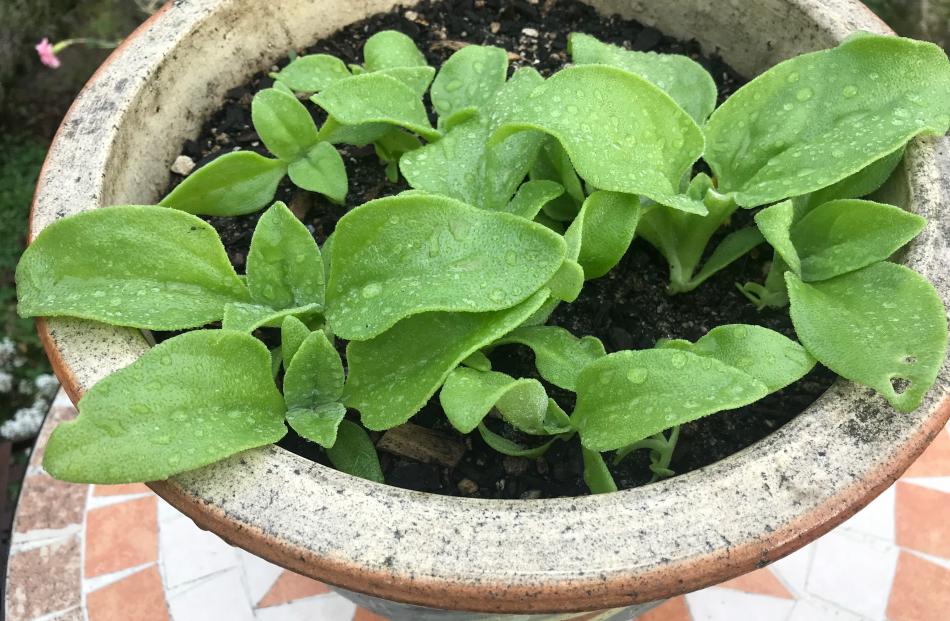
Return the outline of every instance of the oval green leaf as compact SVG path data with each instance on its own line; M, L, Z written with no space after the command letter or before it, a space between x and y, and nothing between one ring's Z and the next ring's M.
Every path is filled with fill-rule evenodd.
M255 302L277 309L282 309L312 305L322 306L325 288L324 265L317 243L305 225L281 202L277 202L260 217L254 232L247 258L247 285Z
M446 379L439 396L440 403L449 421L460 433L467 434L474 430L494 407L514 427L526 433L543 434L548 401L546 391L539 381L529 378L514 378L506 374L492 371L485 372L463 367L459 367L452 371Z
M158 204L196 215L217 216L239 216L257 211L272 201L277 188L287 171L287 165L282 161L265 157L249 151L238 151L223 155L194 171Z
M511 307L534 293L556 273L564 258L564 239L541 226L509 214L477 209L448 198L417 193L374 200L355 209L339 220L334 236L332 264L327 295L327 317L335 333L349 340L364 340L379 334L404 317L427 311L490 311Z
M384 477L375 447L365 430L357 424L347 420L342 420L339 426L336 443L325 451L333 466L342 472L379 483L384 483Z
M597 191L590 195L584 202L580 212L568 228L564 236L568 246L568 256L575 259L582 266L586 280L594 279L605 275L621 260L629 247L635 234L641 213L639 196L603 191Z
M643 78L620 69L599 64L564 68L534 90L520 105L512 120L494 132L490 144L498 144L512 134L526 130L542 131L555 137L565 149L580 177L598 189L633 194L642 194L662 203L692 211L704 212L702 206L678 193L680 180L702 153L704 145L703 135L696 123L665 93Z
M515 307L500 311L481 313L426 313L404 319L389 330L369 341L351 341L346 349L349 373L344 390L343 403L361 412L363 425L372 430L384 430L404 423L418 411L440 387L450 372L471 354L516 328L541 306L547 296L547 290L542 290Z
M288 174L292 182L297 186L306 190L323 194L335 203L342 204L345 200L348 190L348 177L342 157L333 145L328 142L319 142L309 150L299 159L291 163L288 168Z
M95 320L115 325L162 330L174 330L192 328L222 319L226 304L250 302L248 291L233 269L216 231L201 219L181 211L152 206L116 206L101 208L56 221L41 232L21 257L16 272L18 311L22 317L68 316Z
M832 279L813 283L804 283L792 273L785 274L791 305L791 317L801 343L823 364L843 377L870 387L883 395L898 411L909 412L918 407L935 379L946 355L947 343L947 323L946 312L933 286L919 274L901 265L882 262Z
M315 93L322 90L334 82L345 78L351 75L345 64L339 58L326 54L312 54L298 57L274 76L276 80L294 91L308 93Z
M938 45L888 36L865 35L853 37L833 49L805 54L776 65L740 89L712 114L706 126L708 145L705 156L719 182L719 191L735 193L738 204L750 208L814 191L841 180L892 153L919 134L943 135L950 125L947 102L950 97L950 62Z
M491 46L469 45L455 52L443 63L432 85L431 94L432 103L440 119L440 123L451 114L467 108L474 108L482 112L489 108L497 92L507 81L508 59L507 52L503 49Z
M378 31L366 40L363 49L365 69L370 72L401 67L414 67L427 65L426 59L409 36L394 30Z
M749 374L715 359L672 349L651 349L653 350L615 352L590 364L580 373L577 384L577 406L571 418L585 448L596 451L615 450L651 436L671 427L688 422L719 411L741 407L768 395L767 387Z
M106 377L89 390L78 403L79 418L56 427L47 445L43 466L52 476L69 482L107 484L160 480L219 461L241 451L276 442L287 433L283 422L284 404L271 376L271 357L266 347L251 336L235 332L203 330L179 335L154 347L131 365Z
M577 377L585 367L607 354L600 340L592 336L576 337L565 329L555 326L531 326L518 328L492 345L494 346L515 343L529 347L535 355L535 365L542 378L558 387L572 391L576 389Z
M664 91L701 126L716 106L717 90L712 76L698 63L684 55L632 51L610 44L604 43L589 35L571 32L568 43L568 50L574 64L601 64L613 66L643 77Z
M253 98L251 110L253 126L267 149L278 158L289 163L303 157L317 141L317 128L309 112L296 97L272 88L259 91Z

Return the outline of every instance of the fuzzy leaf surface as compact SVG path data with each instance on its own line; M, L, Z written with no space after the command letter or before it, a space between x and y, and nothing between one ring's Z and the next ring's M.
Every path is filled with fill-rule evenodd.
M467 434L474 430L494 407L508 422L518 429L527 433L544 434L544 422L548 404L548 397L544 388L537 380L528 378L514 378L506 374L492 371L485 372L463 367L459 367L452 371L447 378L438 398L449 421L460 433Z
M313 304L322 306L325 292L324 264L317 243L305 225L281 202L277 202L262 215L255 229L247 257L247 285L254 301L278 309L307 306Z
M671 427L688 422L719 411L741 407L764 397L769 391L764 384L743 371L714 359L672 349L646 350L616 352L594 362L581 371L577 383L577 406L571 418L585 448L596 451L615 450L651 436Z
M705 156L719 182L720 192L735 193L736 201L744 207L753 207L808 193L840 181L901 148L908 141L919 134L941 135L950 127L950 61L937 45L908 39L864 34L851 37L836 48L802 55L776 65L741 88L713 113L706 126L707 148Z
M507 52L503 49L491 46L469 45L458 50L442 65L432 85L431 98L442 125L443 119L458 111L470 108L483 112L489 109L496 93L505 83L507 79L508 59Z
M533 294L555 274L564 259L564 239L539 225L509 214L478 209L445 197L422 194L407 194L371 201L351 211L339 221L334 235L332 263L327 294L327 316L335 333L349 340L365 340L379 334L405 317L426 311L454 311L477 312L499 310L513 306Z
M319 92L334 82L346 78L351 75L345 64L339 58L326 54L313 54L299 57L295 59L274 76L276 80L295 92L314 93Z
M285 435L283 401L271 376L271 356L264 345L249 335L229 331L203 330L181 334L152 348L131 365L103 379L85 393L79 404L79 418L59 425L52 434L44 458L44 468L57 479L73 482L108 484L159 480L218 461L241 451L275 442Z
M306 190L323 194L336 203L344 203L348 190L348 177L342 157L333 145L328 142L318 142L297 160L288 165L288 174L291 180L296 186Z
M22 317L67 316L95 320L115 325L162 330L193 328L222 319L226 304L250 302L248 290L234 271L216 231L201 219L181 211L152 206L114 206L96 209L54 222L42 231L22 255L16 270L18 311Z
M536 366L539 374L548 382L566 390L575 391L578 375L588 365L606 355L604 347L600 340L592 336L576 337L565 329L555 326L530 326L518 328L498 341L492 346L515 343L529 347L534 353Z
M287 421L298 434L325 447L333 446L337 436L337 428L347 409L338 401L342 393L344 382L344 371L341 359L333 345L322 331L314 331L303 341L287 368L284 379L284 395L287 411Z
M568 245L568 256L575 259L583 267L586 280L597 278L608 273L622 258L633 240L641 214L638 196L602 191L597 191L590 195L584 202L580 212L569 227L565 234L565 239Z
M296 97L272 88L259 91L254 97L251 106L252 121L255 129L267 149L278 158L289 163L301 158L317 141L317 128L309 112Z
M620 69L599 65L581 65L561 70L531 92L530 96L521 101L511 120L494 132L490 144L497 145L513 134L526 130L534 130L550 134L561 143L580 177L598 189L633 194L642 194L658 202L689 211L704 213L702 205L678 193L679 181L703 152L703 135L696 123L665 93L643 78Z
M349 374L344 390L343 403L361 412L363 425L372 430L385 430L404 423L420 409L439 388L454 368L471 354L513 330L539 308L548 296L547 290L541 290L517 306L499 311L480 313L457 313L435 312L416 315L403 320L387 331L369 341L351 341L347 348Z
M287 172L287 164L277 159L271 159L249 151L237 151L220 156L192 173L160 201L159 205L198 215L217 216L239 216L257 211L271 202L276 192L277 187Z
M816 361L800 344L775 331L756 325L733 324L718 326L693 343L686 341L670 341L660 346L689 352L701 356L710 357L745 372L763 383L771 393L779 390L800 379L814 367Z
M364 429L357 424L346 420L342 420L339 427L336 441L333 446L327 449L327 455L334 467L344 473L380 483L385 481L374 444Z
M785 275L791 304L790 313L798 337L811 354L831 370L845 378L868 386L880 393L900 412L910 412L918 406L934 381L946 355L947 343L947 323L946 312L933 286L919 274L903 266L881 261L857 271L820 282L805 283L789 271ZM907 383L899 393L891 381Z
M684 55L631 51L618 46L602 42L592 36L580 33L573 33L569 35L568 50L575 64L600 64L613 66L641 76L664 91L699 124L703 124L715 108L717 96L716 85L711 75L698 63Z

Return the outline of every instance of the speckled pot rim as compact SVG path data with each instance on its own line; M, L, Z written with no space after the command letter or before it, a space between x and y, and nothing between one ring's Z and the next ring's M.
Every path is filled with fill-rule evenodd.
M945 364L923 405L912 414L898 414L871 391L840 380L795 420L751 447L703 469L642 488L600 496L532 501L499 501L451 498L403 490L350 477L275 447L252 450L215 465L149 486L201 526L260 556L298 572L350 590L400 602L447 609L510 613L596 610L655 600L714 584L762 566L793 551L844 521L892 483L912 462L950 418L950 365ZM202 120L219 105L224 92L285 53L366 14L390 7L391 0L325 1L178 0L167 5L130 36L92 78L66 116L43 167L31 215L31 237L54 219L106 204L152 202L166 184L168 167L184 138L196 133ZM717 50L738 70L751 73L797 53L832 45L854 30L890 31L861 4L850 0L768 0L739 7L723 3L604 0L592 3L604 11L635 17L681 39L696 36L707 50ZM908 150L897 199L931 221L926 231L909 247L901 261L934 281L946 305L950 300L950 140L916 140ZM97 380L137 359L149 346L141 333L73 319L38 320L39 332L55 370L74 402Z

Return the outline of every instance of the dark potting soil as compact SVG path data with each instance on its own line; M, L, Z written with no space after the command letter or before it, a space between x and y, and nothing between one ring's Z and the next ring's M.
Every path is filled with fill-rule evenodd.
M416 6L379 14L349 26L299 53L330 53L352 63L360 62L363 41L378 30L396 29L413 38L435 68L465 43L494 45L509 50L512 67L531 66L548 76L570 61L566 51L568 32L583 32L633 50L686 54L708 69L717 83L721 102L745 81L718 58L701 55L697 42L679 42L637 22L616 16L604 17L576 0L425 0ZM636 240L620 264L604 277L587 282L580 297L572 304L561 304L549 321L579 335L597 335L609 351L650 348L661 338L697 339L718 325L730 323L759 324L795 337L786 309L757 312L734 284L763 279L770 257L763 248L748 254L691 293L667 296L668 268L663 258L648 244ZM451 429L435 397L411 422L441 432L448 442L464 444L465 454L455 468L423 463L380 451L380 460L388 484L433 493L491 498L531 498L582 495L589 492L582 478L582 462L578 439L555 443L542 459L507 458L489 448L477 433L464 437ZM739 451L776 430L814 401L833 382L834 374L819 366L801 381L748 407L721 413L684 425L670 468L680 474L702 467ZM320 196L297 190L285 181L276 198L285 201L322 244L346 211L367 201L408 189L404 181L390 184L372 147L340 146L351 182L345 207L333 205ZM273 84L263 71L244 86L230 90L223 106L204 127L199 138L184 145L182 152L201 166L232 149L245 149L266 153L251 123L250 104L254 93ZM234 218L207 218L220 234L235 268L242 271L258 214ZM513 345L499 347L490 355L494 369L523 377L537 377L532 354L527 348ZM611 469L621 490L647 483L651 475L646 451L639 451ZM291 432L279 445L316 462L328 464L323 449ZM539 440L519 433L500 420L490 418L487 424L505 437L531 445ZM572 410L574 394L546 385L550 394L567 411ZM751 222L751 212L740 210L719 236ZM316 122L323 122L321 111L312 109ZM168 191L183 178L176 175Z

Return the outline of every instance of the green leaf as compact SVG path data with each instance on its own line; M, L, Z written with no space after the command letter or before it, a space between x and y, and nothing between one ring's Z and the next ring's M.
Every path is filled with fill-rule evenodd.
M67 316L94 320L116 325L161 330L175 330L196 327L222 319L226 304L250 301L248 291L232 268L216 231L201 219L180 211L151 206L116 206L100 208L56 221L43 230L22 255L16 270L18 311L22 317Z
M921 232L926 224L926 219L893 206L864 200L847 199L828 202L810 211L791 228L791 239L801 257L801 278L807 282L828 279L886 259Z
M422 144L418 137L399 128L394 127L389 130L378 140L374 144L377 155L383 162L393 163L398 161L402 154L420 148Z
M538 446L532 447L525 447L500 435L493 432L482 423L477 426L480 435L485 443L494 450L502 454L514 457L520 457L530 459L536 459L542 457L559 437L555 437L544 443Z
M545 205L545 214L553 219L566 222L573 220L577 215L586 197L582 182L578 176L567 154L559 142L549 135L543 142L537 158L530 170L530 176L532 180L547 180L557 182L565 188L565 194Z
M547 297L547 290L541 290L517 306L506 310L482 313L450 313L436 312L416 315L403 320L387 331L371 340L349 342L347 349L349 372L342 402L361 412L363 424L369 429L384 430L404 423L421 408L438 389L452 370L468 356L514 329L539 308Z
M534 69L524 68L518 70L493 96L482 112L457 122L443 124L447 131L439 140L404 156L400 161L400 170L413 188L456 198L474 206L502 210L522 182L535 159L543 137L530 131L500 145L489 149L488 139L494 129L506 121L524 98L544 80Z
M482 113L490 109L496 92L503 87L507 79L508 59L507 52L503 49L491 46L469 45L455 52L442 65L432 85L431 94L433 106L440 118L440 127L443 119L454 113L467 108L474 108Z
M288 168L288 173L291 180L296 186L306 190L323 194L338 204L342 204L345 200L348 190L348 177L342 157L333 145L328 142L318 142L299 159L291 163Z
M582 289L585 278L585 274L583 269L580 264L575 261L566 258L557 271L545 285L550 291L551 296L559 300L567 302L572 302L577 299Z
M283 383L288 423L301 436L327 447L333 446L336 439L338 425L345 415L346 408L338 401L342 394L344 379L344 372L341 359L333 345L322 331L314 331L303 341L287 368Z
M506 207L504 211L532 221L545 205L563 194L565 189L558 183L546 180L532 180L522 184Z
M614 492L618 490L609 469L606 464L600 452L586 448L582 446L582 454L584 465L584 471L583 476L585 482L592 493L597 494Z
M722 410L733 409L752 403L768 394L767 386L745 372L714 359L671 349L653 349L649 350L616 352L594 362L581 371L577 381L577 406L571 418L585 448L597 451L614 450L636 442L674 426L685 423Z
M604 191L597 191L590 195L584 203L580 212L565 233L565 239L568 245L568 256L576 259L583 268L586 279L598 278L608 273L622 258L632 242L642 212L637 196Z
M251 336L228 331L204 330L182 334L157 345L131 365L108 376L87 391L79 403L79 418L56 427L47 445L43 466L52 476L69 482L107 484L160 480L219 461L238 452L278 441L287 432L283 422L284 404L271 376L271 357L266 347Z
M264 207L272 201L278 185L287 172L287 165L282 161L265 157L249 151L237 151L220 156L193 172L158 204L193 214L212 216L236 216L252 213Z
M327 295L327 317L336 334L350 340L363 340L378 335L404 317L427 311L454 311L481 312L511 307L534 293L554 275L564 259L564 240L541 226L510 214L481 210L445 197L415 193L375 200L354 209L339 221L334 235L332 264Z
M277 309L282 309L323 304L325 285L323 261L316 241L303 223L281 202L276 202L259 220L254 232L247 258L247 284L254 302Z
M716 85L711 75L699 64L686 56L680 55L630 51L614 45L604 43L591 36L580 33L570 33L568 44L568 50L574 64L600 64L613 66L641 76L664 91L699 124L703 123L715 108L717 96Z
M365 70L372 72L399 67L408 67L427 66L427 61L410 37L400 32L392 30L384 30L376 33L366 40L363 49Z
M281 327L281 345L282 357L285 369L289 366L295 355L304 341L311 333L309 327L302 321L293 315L289 315L282 320Z
M284 319L289 316L302 317L311 317L320 313L322 309L319 304L312 304L299 307L293 307L282 309L278 309L265 305L241 303L232 303L224 307L222 325L224 329L249 333L263 327L280 327Z
M539 373L543 379L563 389L572 391L576 389L577 377L585 367L606 355L604 347L600 340L592 336L576 337L566 330L555 326L532 326L519 328L497 341L493 346L515 343L530 347L535 355L535 363Z
M656 201L689 211L703 212L701 205L678 194L679 181L703 151L703 135L696 123L661 90L639 76L609 66L587 65L568 67L555 74L531 92L512 116L512 120L494 132L490 144L497 145L513 134L525 130L538 130L552 135L561 143L581 178L598 189L634 194L643 194Z
M453 370L446 379L439 396L440 403L449 421L460 433L467 434L474 430L494 407L514 427L524 432L534 434L545 434L544 425L548 404L548 397L544 388L537 380L528 378L514 378L503 373L490 371L486 372L460 367Z
M755 215L755 221L760 231L787 267L797 274L801 274L801 259L791 239L791 228L793 224L795 215L793 206L791 201L785 201L762 210Z
M690 280L688 284L689 289L695 288L726 267L763 243L765 239L757 227L747 227L732 232L725 236L700 269Z
M344 382L344 372L341 359L334 346L322 331L318 330L310 333L300 346L287 369L284 379L284 396L288 410L305 409L339 400L342 394Z
M286 419L291 428L299 435L324 447L332 447L337 442L339 426L344 419L346 412L346 407L340 402L329 402L310 407L294 409L287 412Z
M699 173L691 180L686 195L690 200L702 201L708 211L703 214L688 213L661 204L645 212L638 225L637 234L656 248L666 259L670 268L670 293L679 293L689 291L699 284L694 276L707 246L714 235L728 220L738 207L734 201L715 192L711 179L703 173Z
M848 177L901 148L917 134L943 135L950 125L947 103L950 92L950 65L944 52L934 44L887 36L869 35L851 38L834 49L805 54L776 65L740 89L712 114L706 126L708 145L705 156L719 182L720 192L735 193L737 203L745 207L752 207L815 191Z
M261 140L270 152L283 161L290 163L303 157L317 141L317 128L309 112L296 97L272 88L268 88L260 91L254 96L251 109L253 125Z
M345 473L379 483L384 483L384 478L375 447L368 435L358 424L345 420L341 420L336 441L334 445L326 450L327 455L334 467Z
M481 371L492 371L492 364L489 358L485 354L480 351L476 351L461 362L462 365Z
M657 347L673 348L712 358L738 369L757 379L772 392L778 391L803 377L815 366L815 360L801 345L777 332L757 325L732 324L716 327L694 343L687 341L669 341Z
M840 199L860 198L868 195L880 188L887 180L902 160L905 148L901 147L892 153L874 162L857 172L831 185L813 192L805 197L804 211L806 211L830 201Z
M376 73L389 76L399 81L408 87L420 98L424 96L435 76L436 71L433 67L425 66L416 66L414 67L396 67L377 71Z
M901 265L883 262L828 280L807 284L791 273L785 274L791 303L791 317L798 337L812 355L837 374L870 387L883 395L898 411L909 412L918 407L935 379L946 355L947 343L947 325L946 312L933 286L919 274Z
M367 73L333 83L310 99L320 106L339 124L344 126L381 125L384 133L391 126L398 126L418 134L429 140L436 140L441 135L431 125L421 99L412 89L393 77L379 73ZM320 130L320 139L332 141L326 126Z
M351 75L345 64L339 59L333 56L325 54L312 54L298 57L278 73L273 75L278 82L297 92L314 93L319 92L334 82L341 80Z

